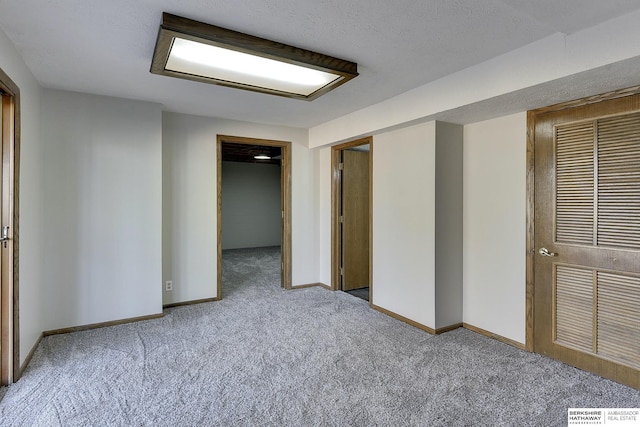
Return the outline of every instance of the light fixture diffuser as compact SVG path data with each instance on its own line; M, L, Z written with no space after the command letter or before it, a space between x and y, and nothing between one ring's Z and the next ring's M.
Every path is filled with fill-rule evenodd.
M301 99L312 100L358 75L357 64L249 35L164 13L158 36L151 68L152 73L165 75Z

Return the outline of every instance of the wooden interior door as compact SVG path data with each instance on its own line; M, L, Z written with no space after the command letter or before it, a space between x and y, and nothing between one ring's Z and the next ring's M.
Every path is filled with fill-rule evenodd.
M13 280L13 242L10 238L13 228L13 183L14 102L13 97L0 91L0 139L1 143L0 168L0 281L0 384L5 385L10 383L15 379L14 372L17 362L14 352L13 331L13 301L14 297Z
M535 120L535 197L534 338L534 351L634 387L640 386L640 96L634 95L593 104L536 114Z
M369 287L369 155L369 151L357 151L345 149L342 153L343 158L342 185L342 290L350 290Z
M6 385L9 383L10 361L9 349L10 345L8 338L10 334L7 316L9 311L7 306L8 294L8 290L3 280L2 262L0 262L0 349L0 385ZM4 142L4 135L6 134L5 125L5 121L3 118L5 111L4 105L5 103L4 99L6 96L0 90L0 141ZM0 176L3 175L1 170L2 164L0 161Z

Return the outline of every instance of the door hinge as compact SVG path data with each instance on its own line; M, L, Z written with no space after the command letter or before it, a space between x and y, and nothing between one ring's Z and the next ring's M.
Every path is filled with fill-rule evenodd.
M344 223L344 216L340 216L340 223Z
M343 276L344 274L344 270L342 266L340 269L340 275Z
M281 212L282 216L282 218L283 220L285 216L285 212L283 211Z
M339 163L338 166L338 170L344 170L344 163Z

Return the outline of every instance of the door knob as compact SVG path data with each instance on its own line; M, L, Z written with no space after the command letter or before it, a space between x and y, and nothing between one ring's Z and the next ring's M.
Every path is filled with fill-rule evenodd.
M552 257L556 256L557 254L549 251L548 249L543 247L539 251L539 253L541 256Z
M3 226L2 229L2 233L0 238L0 242L2 242L4 247L6 248L7 246L7 241L10 240L9 233L9 226Z
M2 229L0 240L0 242L9 240L10 239L9 234L9 227L7 226L3 226Z

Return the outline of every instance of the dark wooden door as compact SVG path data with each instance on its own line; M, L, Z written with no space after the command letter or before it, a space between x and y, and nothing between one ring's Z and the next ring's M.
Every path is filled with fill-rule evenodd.
M535 228L534 350L572 365L635 387L640 387L640 114L640 97L636 95L587 105L537 114L535 126Z
M343 268L342 285L342 290L352 290L369 286L369 151L362 151L343 150L342 191L342 264Z

